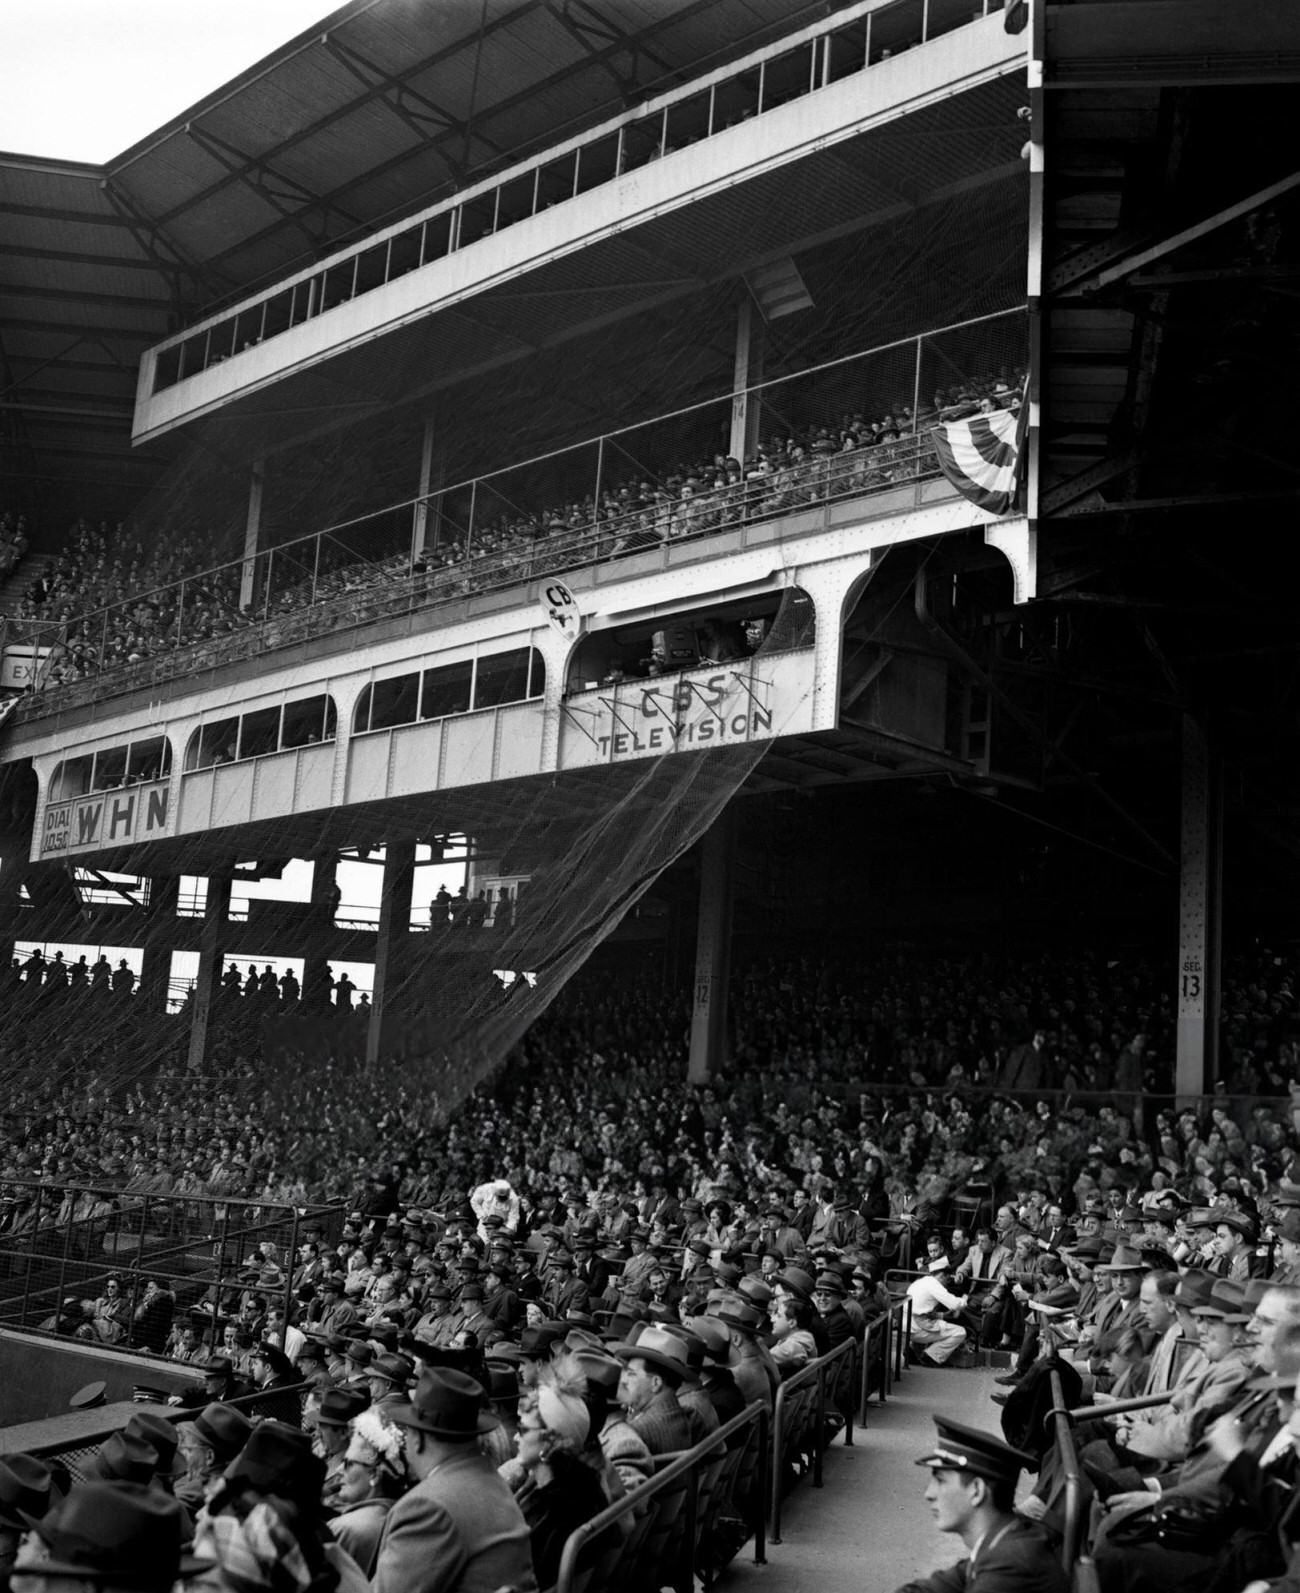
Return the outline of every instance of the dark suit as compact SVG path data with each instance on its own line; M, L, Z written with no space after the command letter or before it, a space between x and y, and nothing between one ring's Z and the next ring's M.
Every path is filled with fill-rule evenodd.
M586 1312L589 1308L590 1293L586 1285L570 1272L560 1271L553 1274L543 1290L543 1300L551 1309L555 1318L563 1320L571 1311Z
M1066 1593L1068 1581L1045 1536L1037 1526L1013 1516L1001 1527L994 1528L972 1556L950 1568L935 1572L929 1577L908 1583L897 1593Z
M529 1528L507 1484L471 1442L393 1505L386 1519L372 1582L374 1593L493 1593L505 1586L522 1593L536 1593Z

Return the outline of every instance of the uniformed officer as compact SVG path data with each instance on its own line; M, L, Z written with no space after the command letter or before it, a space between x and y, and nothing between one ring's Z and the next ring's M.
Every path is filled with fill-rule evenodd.
M1065 1593L1069 1582L1041 1529L1013 1512L1018 1472L1035 1467L1032 1457L1010 1447L993 1435L935 1416L937 1435L933 1448L915 1463L930 1468L931 1478L925 1495L940 1529L960 1536L969 1549L969 1557L952 1567L907 1584L899 1593Z

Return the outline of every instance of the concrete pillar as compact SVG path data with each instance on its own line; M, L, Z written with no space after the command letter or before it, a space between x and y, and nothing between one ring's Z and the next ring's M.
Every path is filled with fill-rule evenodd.
M733 397L729 453L742 463L755 451L759 438L761 398L747 391L763 381L764 323L747 288L742 294L738 307L733 375Z
M366 1041L366 1060L375 1062L381 1054L384 1019L396 1016L395 1001L409 967L410 923L416 848L413 841L389 842L385 848L371 1010Z
M1181 1099L1210 1091L1218 1073L1218 1042L1220 999L1222 796L1220 770L1202 723L1187 713L1182 723L1182 817L1180 871L1180 924L1178 968L1178 1012L1176 1036L1176 1091Z
M190 1071L199 1072L204 1068L212 1015L215 1008L223 967L223 943L228 932L228 921L231 893L231 877L227 874L210 876L207 881L207 895L200 942L198 975L194 993L188 1064Z
M724 1066L728 1056L728 1004L735 855L736 850L734 809L723 809L703 839L695 972L687 1082L694 1084L708 1083Z
M154 876L151 880L144 932L141 976L136 999L144 1003L144 1011L162 1014L166 1012L173 951L176 939L176 919L179 891L179 877L174 876Z
M246 520L240 592L240 608L246 611L254 601L256 581L256 559L260 533L265 470L264 461L258 460L252 464L249 482L249 493Z

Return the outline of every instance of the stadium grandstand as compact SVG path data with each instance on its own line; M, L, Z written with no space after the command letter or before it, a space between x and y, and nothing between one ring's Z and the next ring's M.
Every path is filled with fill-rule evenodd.
M1300 16L1279 0L438 0L354 0L103 165L0 153L0 1331L12 1378L0 1404L0 1566L112 1580L123 1541L150 1588L193 1577L188 1544L222 1587L470 1588L655 1589L775 1578L881 1588L1290 1590L1300 1332L1298 696L1292 402L1300 244L1294 140Z

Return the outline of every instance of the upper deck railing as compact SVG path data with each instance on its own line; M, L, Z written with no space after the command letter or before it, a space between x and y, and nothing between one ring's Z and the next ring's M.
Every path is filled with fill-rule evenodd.
M597 581L695 562L840 524L847 500L864 500L864 516L886 516L920 506L934 497L939 470L928 429L946 417L1017 402L1026 331L1024 310L1017 307L855 353L749 388L745 398L760 409L768 443L746 464L725 454L737 395L733 392L379 509L87 614L3 622L0 646L28 654L32 687L14 715L20 721L167 682L395 615L446 609L475 595L521 586L545 576L587 569Z
M329 260L157 347L151 391L157 393L423 267L673 153L692 146L1002 9L1002 0L861 0L837 15L650 102L430 208L333 255Z

